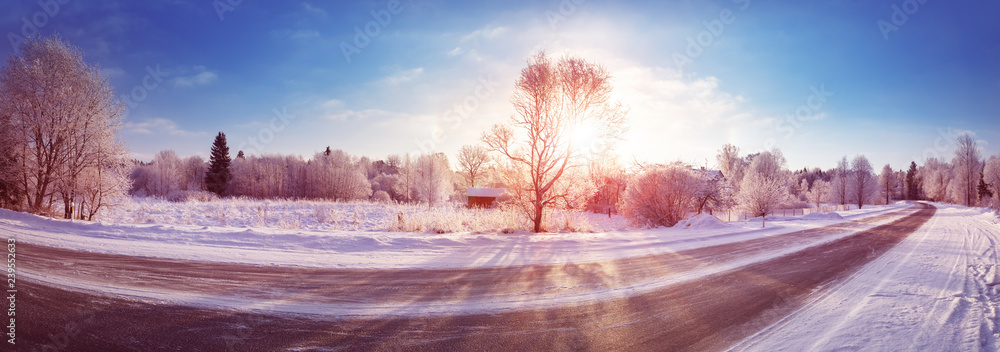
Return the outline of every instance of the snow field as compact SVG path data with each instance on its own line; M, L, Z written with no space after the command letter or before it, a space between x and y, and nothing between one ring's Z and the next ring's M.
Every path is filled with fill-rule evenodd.
M522 231L531 227L527 219L515 210L486 209L470 209L457 205L429 207L425 205L363 202L331 202L304 200L258 200L243 198L230 198L205 202L190 201L184 202L172 202L154 198L137 197L124 199L118 206L104 210L97 220L108 223L162 224L281 229L299 229L337 231L386 231L447 233L452 232L479 232ZM616 215L610 220L597 214L588 214L573 212L553 211L547 219L546 228L556 232L589 232L625 228L625 221Z
M475 267L597 261L674 251L777 235L802 229L828 225L845 221L776 221L773 228L757 229L756 223L727 224L723 227L666 228L586 234L576 233L530 234L523 233L494 235L389 233L379 236L375 233L357 234L349 239L356 245L328 249L319 253L309 253L304 250L270 252L260 248L248 248L271 233L282 233L290 230L256 230L246 235L255 241L243 243L244 248L229 248L218 242L207 245L208 237L226 238L235 242L239 236L228 236L218 231L203 232L204 237L189 236L178 241L178 236L199 234L198 228L157 225L110 225L75 223L57 221L22 214L18 216L4 216L0 226L19 234L22 241L37 239L56 242L44 234L58 232L59 243L72 248L90 245L87 250L120 252L127 249L130 241L144 245L134 252L156 251L158 256L204 256L205 260L243 262L264 260L263 265L304 265L325 267L343 260L353 260L352 265L336 265L357 268L408 268ZM22 273L27 278L71 289L99 291L111 294L178 304L237 310L319 315L334 317L485 313L519 309L552 307L624 297L644 293L670 285L697 279L789 254L851 235L851 231L821 237L812 242L777 248L756 255L701 267L662 279L613 286L581 287L553 286L538 292L463 297L459 300L442 300L415 305L410 302L315 302L304 296L287 297L281 292L266 298L252 298L231 294L221 295L196 292L151 290L123 283L119 284L96 283L30 271ZM292 235L278 236L285 244L304 239L302 232ZM109 233L118 236L127 232L130 239L111 242L100 235ZM856 218L898 209L891 207L855 214ZM252 230L224 229L239 235ZM82 239L73 239L65 233L78 234ZM417 237L425 237L426 242L417 242ZM378 248L387 242L390 249Z
M620 230L580 233L555 233L533 234L525 232L457 232L441 233L397 232L374 230L295 229L174 224L136 224L100 223L49 219L0 209L0 228L20 241L48 246L101 253L261 265L276 265L331 268L382 269L420 268L451 268L592 262L655 254L747 240L829 225L900 209L906 205L893 205L846 212L846 219L801 221L794 217L768 221L767 229L760 229L760 223L753 221L731 222L724 227L706 228L662 228L639 230ZM158 221L181 218L189 214L193 218L209 221L211 214L202 214L213 204L191 203L165 203ZM368 226L391 216L380 204L348 204L368 216L358 223ZM622 218L596 214L577 214L580 218L611 228L625 223ZM299 204L288 204L282 211L292 213L305 211Z

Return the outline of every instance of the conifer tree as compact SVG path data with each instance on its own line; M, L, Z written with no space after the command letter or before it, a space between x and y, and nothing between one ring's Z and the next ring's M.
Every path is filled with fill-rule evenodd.
M206 188L211 192L215 193L221 197L226 189L232 177L229 169L231 161L229 154L229 149L226 142L226 137L224 133L219 132L212 146L211 152L209 169L206 174Z

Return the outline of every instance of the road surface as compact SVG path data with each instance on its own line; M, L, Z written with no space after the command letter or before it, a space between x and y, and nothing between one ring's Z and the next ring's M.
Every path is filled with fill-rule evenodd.
M26 276L18 284L18 346L48 350L85 351L146 350L264 351L278 350L719 350L727 348L801 308L823 289L835 286L903 240L934 215L935 207L918 203L912 208L822 228L679 252L601 262L439 270L363 270L298 268L214 263L90 253L19 243L19 263Z

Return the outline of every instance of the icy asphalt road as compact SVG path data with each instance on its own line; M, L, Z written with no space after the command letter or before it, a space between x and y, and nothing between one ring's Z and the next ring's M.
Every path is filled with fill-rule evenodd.
M441 270L354 270L289 268L118 256L26 245L19 248L27 280L22 280L18 314L23 320L19 334L23 345L61 347L65 350L401 350L712 350L725 349L805 306L821 289L834 286L887 251L934 216L934 206L918 204L919 209L910 209L832 226L759 239L666 254L602 262Z

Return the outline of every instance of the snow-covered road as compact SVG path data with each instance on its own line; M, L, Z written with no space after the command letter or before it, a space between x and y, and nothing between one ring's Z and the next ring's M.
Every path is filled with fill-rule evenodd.
M807 306L735 347L739 351L821 351L848 350L871 351L998 351L997 309L1000 304L1000 258L997 247L1000 242L1000 226L996 215L979 209L942 204L935 204L940 208L934 218L896 247L835 288L817 297Z
M287 313L321 314L330 316L375 317L390 315L470 314L579 304L646 293L674 284L692 281L826 244L917 211L897 207L849 221L841 221L821 227L810 220L764 230L725 226L708 232L684 231L677 236L677 231L655 234L633 232L636 242L600 235L573 240L558 234L533 239L520 234L496 240L501 242L475 249L456 241L423 252L462 258L480 256L504 260L486 260L487 265L473 265L457 268L434 268L420 262L416 267L370 269L366 263L359 269L241 264L247 251L264 252L260 249L219 246L223 239L205 243L175 244L176 239L195 236L204 239L204 231L175 232L175 239L152 241L133 232L128 234L136 243L114 247L123 240L112 238L124 230L117 225L99 226L43 221L37 229L9 224L6 229L22 238L20 251L33 259L22 266L21 277L61 287L220 309L239 309ZM304 254L344 261L355 259L360 252L371 258L393 255L397 248L372 247L365 251L322 251ZM212 262L192 261L170 248L186 246L193 254L219 248ZM52 229L57 225L77 227L87 228L73 236ZM136 247L147 248L153 257L124 256L117 253L134 251ZM52 238L63 238L68 249L35 245L50 242ZM531 265L495 265L499 262L527 263ZM573 249L578 249L575 261L569 259ZM297 258L276 259L280 262L293 262ZM157 253L154 244L164 242ZM87 249L110 253L83 252ZM146 230L163 231L159 226ZM178 258L155 258L165 255Z

